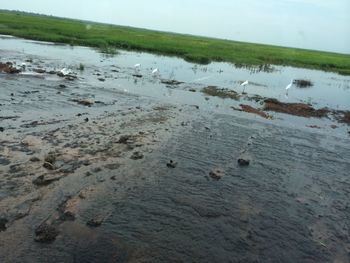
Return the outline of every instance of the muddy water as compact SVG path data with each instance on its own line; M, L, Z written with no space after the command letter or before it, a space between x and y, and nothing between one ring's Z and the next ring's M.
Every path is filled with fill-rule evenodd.
M337 129L325 129L331 124L331 120L299 118L276 113L274 120L266 120L244 113L233 111L230 107L243 102L211 97L208 101L199 90L208 85L217 85L224 88L240 89L238 81L248 79L260 85L247 86L246 92L291 101L308 100L308 96L313 96L314 104L349 109L349 100L344 99L349 93L349 78L322 72L278 67L271 73L249 69L239 69L227 64L217 63L206 66L196 66L175 58L157 57L152 55L126 52L112 58L106 58L92 50L8 38L0 40L0 61L15 61L19 63L31 58L25 75L0 75L0 126L4 129L0 136L0 262L350 262L350 198L349 185L350 153L348 127L339 123ZM306 90L292 89L288 98L284 97L284 82L289 83L291 77L310 78L316 85ZM78 79L69 81L52 74L33 74L32 69L40 67L50 70L68 67L77 72ZM160 83L161 78L178 80L186 83L171 86ZM96 102L89 107L76 103L82 99L92 99ZM250 166L242 167L236 163L239 158L250 159ZM161 76L153 77L149 72L155 67L159 68ZM212 170L220 170L220 179L211 177ZM316 123L324 129L311 129L304 126ZM41 236L39 226L46 226L45 236ZM85 71L76 70L80 62L85 65ZM141 69L137 72L132 66L141 62ZM48 156L54 156L55 160L48 164ZM169 167L170 160L177 164L175 168ZM333 91L340 98L329 96ZM131 75L142 74L141 79ZM198 92L189 92L192 87Z

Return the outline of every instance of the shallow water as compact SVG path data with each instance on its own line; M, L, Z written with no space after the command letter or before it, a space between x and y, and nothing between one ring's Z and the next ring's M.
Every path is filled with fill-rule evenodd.
M350 110L350 77L321 71L271 65L272 71L267 72L258 68L238 68L228 63L212 63L208 65L196 65L175 57L158 56L146 53L120 51L119 55L111 58L102 58L101 54L90 48L68 46L11 38L2 38L0 40L1 60L13 60L24 59L23 54L26 59L30 53L34 57L45 56L47 64L58 68L66 67L77 68L80 63L84 64L88 71L100 70L103 75L111 77L104 84L105 88L124 90L141 95L147 95L172 101L184 103L199 103L206 105L204 99L190 93L184 93L185 87L204 87L210 85L231 89L242 93L241 81L248 80L252 83L246 87L247 94L255 94L266 97L276 98L282 101L291 102L305 102L322 107L329 107L335 109ZM176 80L186 82L178 89L172 89L166 88L150 75L153 68L158 68L160 73L159 78ZM313 87L301 89L293 86L286 98L285 87L290 83L291 79L306 79L312 81ZM18 57L6 56L6 51L18 51ZM111 71L111 65L121 68L119 75ZM85 75L87 84L91 84L96 79ZM134 73L142 74L144 78L140 79L130 76ZM137 71L133 68L136 63L141 63L141 68Z
M307 100L312 95L318 107L340 103L340 108L349 109L349 78L330 73L293 68L275 67L276 72L254 72L250 69L239 69L224 63L215 63L205 66L197 66L179 59L124 51L114 58L105 58L91 49L50 44L10 38L0 39L0 61L13 60L19 63L33 57L32 68L41 66L47 69L69 67L78 73L78 80L70 81L48 74L33 74L9 75L0 74L0 117L15 117L8 119L0 119L4 132L0 132L0 219L8 218L6 229L0 233L0 262L270 262L349 262L350 258L350 191L350 155L348 126L339 124L337 129L308 129L305 125L316 124L320 126L332 123L328 120L274 114L275 120L265 120L250 114L233 111L230 107L249 102L211 97L208 101L199 90L208 85L217 85L224 88L240 89L238 82L247 79L266 86L248 86L245 91L288 101ZM45 221L56 226L59 232L56 240L49 244L35 242L35 228ZM310 78L315 84L313 88L301 90L293 88L288 99L284 97L284 87L291 77ZM46 170L43 165L44 156L53 151L57 153L57 165L67 173ZM35 186L32 181L40 176L59 176L58 180L46 186ZM62 219L62 205L71 201L75 218L71 220ZM117 142L120 136L127 134L137 135L134 144L122 146ZM79 105L71 99L92 98L97 102L91 107ZM169 87L160 83L160 78L180 80L186 83ZM86 225L93 218L103 218L101 226L93 228ZM133 77L135 63L141 63L142 78ZM223 172L220 180L213 179L209 174L214 168ZM245 158L251 161L248 167L239 167L237 158ZM143 153L144 158L137 160L130 159L135 151ZM155 67L159 68L161 77L152 77L150 71ZM178 163L174 169L166 166L170 159ZM76 70L80 62L86 66L83 72ZM338 100L329 95L331 89L337 92ZM30 157L39 157L39 162L31 162ZM190 92L188 88L195 88L198 92Z

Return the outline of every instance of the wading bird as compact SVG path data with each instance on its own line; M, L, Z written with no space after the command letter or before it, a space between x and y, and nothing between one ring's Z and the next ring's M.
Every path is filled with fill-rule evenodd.
M61 74L65 76L71 74L71 70L67 69L68 68L63 68L60 72Z
M290 84L287 85L285 89L286 89L286 95L288 98L288 90L292 87L294 80L292 79L290 83Z
M159 71L158 68L156 68L152 71L152 75L158 75Z
M135 69L139 69L141 66L141 64L137 63L139 64L135 64L134 67Z
M245 81L240 85L244 87L243 88L242 95L245 91L245 87L249 84L249 81L247 80Z

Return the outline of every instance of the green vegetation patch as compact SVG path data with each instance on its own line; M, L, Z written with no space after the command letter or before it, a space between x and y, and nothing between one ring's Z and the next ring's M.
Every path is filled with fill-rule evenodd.
M194 63L207 64L213 61L222 61L244 66L278 65L300 67L335 72L346 75L350 75L350 55L274 46L239 42L165 32L104 24L78 20L66 19L20 12L0 10L0 34L6 34L30 39L94 47L99 49L105 54L115 55L115 49L119 49L150 52L165 55L177 56Z

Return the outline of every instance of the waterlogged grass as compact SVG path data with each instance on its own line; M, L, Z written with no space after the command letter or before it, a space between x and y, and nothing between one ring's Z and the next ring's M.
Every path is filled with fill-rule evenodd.
M219 88L215 86L210 86L203 88L202 91L205 94L210 96L219 97L225 99L229 98L230 99L239 100L240 96L238 93L232 90L225 89Z
M0 11L0 34L7 34L30 39L47 41L94 47L99 49L102 53L111 54L117 49L144 51L160 54L177 56L191 62L207 64L213 61L223 61L233 63L238 66L274 64L325 70L347 75L350 75L350 55L273 46L239 42L163 32L97 23L30 14L26 13L5 11Z

